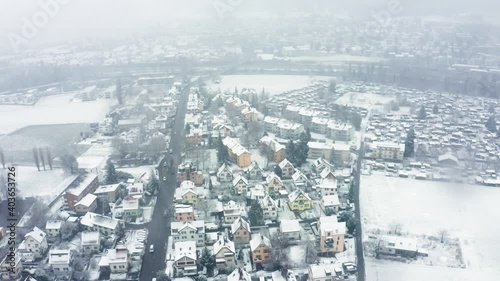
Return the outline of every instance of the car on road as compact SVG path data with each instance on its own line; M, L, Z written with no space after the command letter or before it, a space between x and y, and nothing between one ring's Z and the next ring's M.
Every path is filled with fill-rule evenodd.
M164 217L167 217L168 213L166 209L163 214Z
M173 152L172 148L171 150L170 148L169 153L172 154Z
M164 175L163 180L164 181L168 180L167 179Z
M154 252L154 245L150 245L149 252L152 253Z
M167 167L167 162L165 161L163 165L165 167Z

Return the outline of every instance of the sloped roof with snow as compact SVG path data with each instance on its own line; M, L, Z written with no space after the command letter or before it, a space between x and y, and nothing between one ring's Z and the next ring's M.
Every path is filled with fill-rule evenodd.
M241 226L249 232L251 232L249 223L242 218L241 217L239 218L231 224L231 233L234 234Z
M25 238L31 237L32 238L36 241L38 242L42 242L45 238L46 237L46 233L42 231L42 230L35 226L33 230L25 235Z
M251 251L253 251L259 247L259 246L264 245L270 248L271 247L270 240L266 237L262 235L256 235L251 239L250 243L250 247Z

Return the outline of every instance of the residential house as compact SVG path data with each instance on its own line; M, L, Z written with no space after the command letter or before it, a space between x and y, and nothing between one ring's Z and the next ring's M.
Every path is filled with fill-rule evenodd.
M245 170L245 173L250 180L261 180L263 175L262 170L256 161L253 161L251 165Z
M417 240L412 238L399 237L395 236L388 236L381 239L380 248L380 253L382 254L394 256L400 256L408 258L416 258L419 254L419 250L417 246Z
M180 242L191 241L195 241L197 247L201 247L205 246L205 221L199 220L200 221L180 222L171 222L171 234L174 240L174 244Z
M108 249L105 255L102 256L99 263L99 267L101 272L117 273L127 273L129 269L129 254L128 249L124 246L118 246L114 249Z
M252 258L254 264L261 264L272 258L272 251L270 240L266 237L262 235L255 235L250 242L250 247Z
M278 142L273 138L269 136L265 136L260 139L259 144L260 142L260 151L267 155L268 159L272 159L274 162L278 163L282 162L285 158L286 148L286 146Z
M178 276L192 276L198 274L197 267L197 256L196 249L197 251L196 242L192 241L186 241L184 242L179 242L174 244L175 250L174 267L176 270Z
M298 220L281 220L280 223L280 231L282 238L287 240L288 241L298 241L300 240L300 236L301 228Z
M264 130L268 132L276 133L278 130L277 125L280 120L281 119L276 117L270 116L265 116L263 122Z
M81 235L81 248L83 252L89 254L89 253L93 253L100 252L100 241L101 237L99 232L98 231L94 231L92 232L82 232Z
M217 173L217 178L219 182L224 183L228 182L232 182L233 178L233 173L229 166L224 163L223 163L219 169Z
M227 281L251 281L252 279L249 273L244 270L245 269L240 268L236 268L228 277L227 275Z
M325 159L328 161L332 161L332 158L334 150L334 145L329 143L317 142L313 141L309 141L308 144L309 149L308 152L308 159L315 159L320 158L320 157Z
M193 206L189 205L180 204L176 204L175 207L175 213L174 218L175 216L175 221L180 222L187 222L194 221L195 219L194 211Z
M226 146L228 150L230 160L234 162L241 168L247 168L252 163L251 156L250 152L240 144L239 143L236 139L230 137L226 137L223 141L224 146Z
M64 203L64 207L67 209L74 210L76 204L86 196L86 195L95 191L99 184L97 175L88 173L80 176L81 180L74 185L76 186L71 187L66 191L64 199L65 199Z
M313 117L311 121L310 131L316 133L326 135L327 131L327 127L328 123L330 120L327 118L317 117Z
M176 203L186 204L190 204L194 206L198 204L200 199L198 193L191 188L179 188L175 190L175 197Z
M232 183L233 185L234 190L238 195L245 194L247 193L248 187L248 180L244 177L240 175L237 175L233 181Z
M322 157L320 157L316 159L311 166L318 174L322 172L325 169L334 170L334 165Z
M270 220L274 221L277 219L278 213L277 208L278 210L277 205L274 199L273 199L269 196L265 196L263 199L259 200L259 202L263 211L263 215L265 220Z
M229 224L231 224L237 220L241 217L241 209L240 205L236 203L237 202L231 200L226 204L223 207L223 209L224 223Z
M354 133L355 131L353 126L349 124L340 124L333 121L330 121L327 126L326 133L327 137L337 141L351 141L354 137Z
M332 180L336 180L336 177L333 172L329 169L323 169L320 174L320 176L322 180L327 179Z
M116 202L121 186L121 184L117 183L119 184L103 185L99 186L94 192L93 194L96 195L99 199L106 200L111 203L112 203Z
M296 188L304 188L308 186L309 185L309 181L307 177L299 170L297 169L293 175L292 176L293 183Z
M122 200L123 216L128 217L138 217L142 216L142 209L140 206L139 198L131 196L127 196Z
M85 195L82 199L75 204L74 208L76 213L83 214L89 212L93 212L97 207L97 196L93 194L89 193L90 194Z
M293 164L287 159L286 158L278 164L281 169L282 173L282 178L285 179L290 179L295 172L295 168Z
M338 143L334 143L333 145L332 143L333 148L331 160L330 158L329 161L331 161L334 163L349 163L351 160L351 146L347 144Z
M72 265L73 257L70 249L50 249L48 257L48 264L52 269L57 276L72 276Z
M233 241L237 244L248 244L251 238L251 231L249 223L242 218L241 217L235 221L231 224L231 232L233 239Z
M311 198L300 189L298 189L289 194L288 199L289 197L289 202L288 202L290 210L295 211L304 211L310 209L312 206L312 202Z
M87 228L88 231L98 231L102 234L107 236L116 234L119 229L121 228L120 221L109 217L94 213L88 211L80 220L80 224Z
M0 264L0 280L17 280L21 277L21 273L23 270L23 266L21 260L21 258L17 255L12 256L6 255L5 257Z
M48 220L46 224L45 230L48 238L54 238L59 236L60 234L63 223L62 221L56 220Z
M309 280L314 281L326 281L341 280L343 273L343 268L342 264L338 263L323 263L319 264L313 264L309 265L309 271L308 269L309 276Z
M262 199L266 196L266 192L264 186L260 185L262 184L258 184L251 188L247 195L247 199L253 200L257 200L257 201Z
M144 183L136 181L132 179L133 180L129 183L128 184L126 188L127 190L127 194L129 197L133 197L139 199L140 199L143 197L144 191Z
M344 238L346 230L346 222L338 222L337 216L325 216L320 218L318 224L318 228L320 236L320 253L327 253L331 252L338 253L344 251Z
M213 246L213 254L216 260L216 265L218 269L232 268L236 267L236 257L235 244L222 234L219 234L217 242Z
M241 113L243 116L245 120L245 122L254 122L258 121L259 112L254 108L250 107L247 107L241 111Z
M336 195L338 194L337 189L337 181L336 179L332 180L333 179L324 178L326 179L321 180L319 186L318 184L317 189L322 197L330 195Z
M271 172L266 178L266 183L268 188L268 192L279 192L279 191L284 189L284 185L280 177L278 176L273 172Z
M35 226L34 229L25 235L24 239L18 248L18 253L23 261L32 261L39 257L43 256L48 248L46 233L42 231L42 230Z
M377 159L393 160L398 161L402 161L404 157L404 144L394 143L372 143L374 144L369 146L371 146L373 151L372 156L373 157Z
M321 207L325 213L325 214L329 215L331 214L335 214L339 212L340 204L338 194L334 194L336 195L332 195L322 196L321 205Z

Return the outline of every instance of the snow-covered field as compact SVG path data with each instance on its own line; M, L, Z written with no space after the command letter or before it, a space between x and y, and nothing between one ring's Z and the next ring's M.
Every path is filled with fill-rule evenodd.
M104 118L115 101L113 100L100 100L83 102L79 100L71 100L75 94L61 94L42 98L36 105L32 106L0 105L0 134L6 134L29 125L65 124L74 123L88 123L97 122Z
M125 172L130 174L136 178L137 179L141 178L146 181L148 181L151 175L152 170L154 172L156 166L154 165L147 165L143 166L133 167L128 168L122 167L116 169L119 171Z
M302 88L318 81L328 81L330 77L312 76L290 75L226 75L221 77L220 84L209 83L207 87L215 91L220 89L221 92L227 91L234 92L236 86L239 92L244 88L254 88L259 94L263 89L272 95L279 94L290 90Z
M42 197L46 196L50 197L59 195L59 194L65 186L60 184L69 177L65 173L60 169L49 170L47 165L47 171L38 171L36 167L24 166L17 166L16 179L20 192L20 196L25 197L39 196Z
M345 55L335 55L331 56L310 56L288 57L287 60L302 62L315 62L323 64L348 63L348 62L369 63L373 63L382 61L385 59L378 57L357 56Z
M375 108L381 110L383 109L384 105L389 104L394 98L387 96L371 93L364 93L350 92L343 95L334 102L337 104L342 105L355 106L364 108L368 109Z
M401 224L402 232L412 234L438 236L439 231L445 230L449 233L449 237L460 239L464 259L467 269L456 269L408 264L402 265L396 262L374 261L367 265L367 280L385 280L389 281L404 280L497 280L494 276L499 276L500 268L497 263L500 259L500 225L496 222L500 221L500 189L473 185L415 180L396 177L387 177L379 172L372 175L363 175L361 179L361 200L360 204L363 229L365 234L379 230L389 230L391 224ZM400 276L415 276L414 279L405 279ZM472 278L467 278L462 274L470 274Z

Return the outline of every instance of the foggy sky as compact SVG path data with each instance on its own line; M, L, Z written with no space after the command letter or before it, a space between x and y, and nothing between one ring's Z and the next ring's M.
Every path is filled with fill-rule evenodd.
M201 18L205 19L224 20L218 16L214 5L218 3L239 2L228 14L235 18L258 14L271 15L281 15L299 11L308 12L319 11L333 14L346 11L352 16L368 17L380 9L385 9L390 1L400 1L403 8L403 15L410 14L449 14L469 12L490 14L495 13L500 9L500 1L496 0L354 0L347 1L340 0L63 0L68 4L60 5L60 10L49 18L48 24L37 32L36 40L44 40L59 39L68 37L103 36L117 36L142 29L169 23L178 19L194 19ZM12 33L20 34L24 23L23 18L31 20L36 13L42 10L39 2L62 1L62 0L0 0L0 45L7 40L7 34Z

